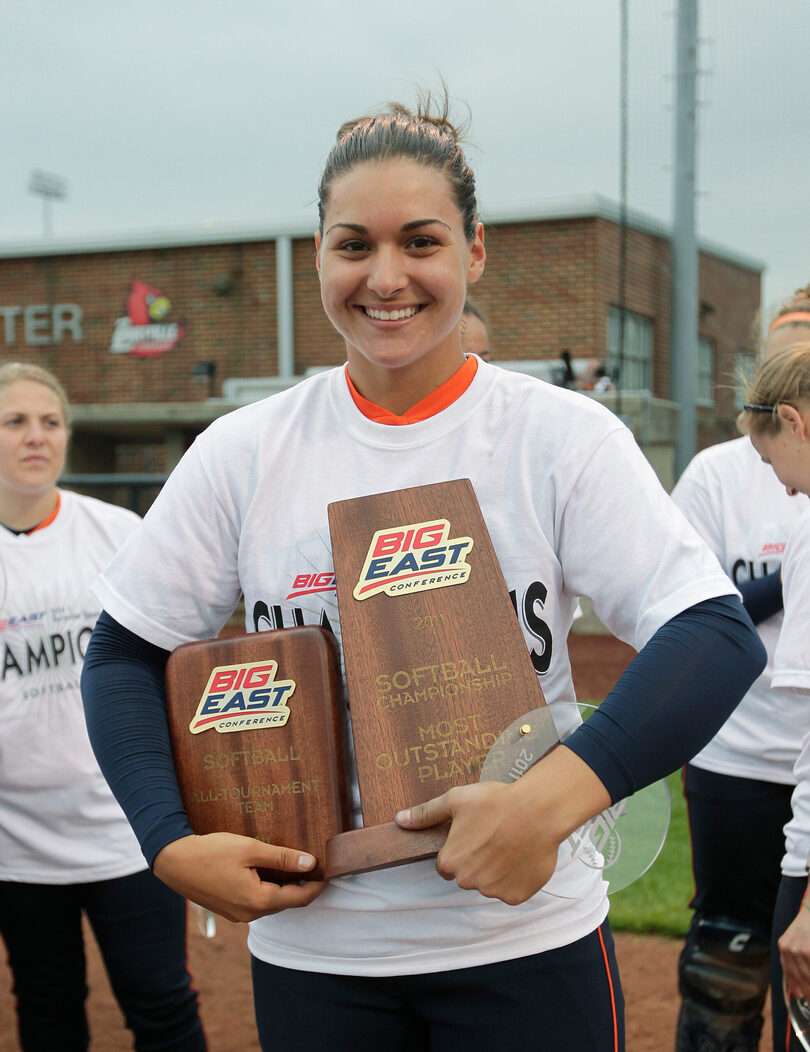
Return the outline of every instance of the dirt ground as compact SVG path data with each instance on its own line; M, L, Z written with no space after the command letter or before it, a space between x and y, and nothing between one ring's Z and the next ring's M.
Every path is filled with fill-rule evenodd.
M260 1052L253 1022L249 957L245 943L248 928L217 919L217 936L207 940L191 920L189 939L190 966L198 990L211 1052ZM615 938L626 1003L627 1052L669 1052L672 1047L677 1005L677 958L681 944L676 940L619 933ZM633 650L609 637L573 635L570 644L577 696L583 699L604 697L633 655ZM88 936L89 1013L93 1052L125 1052L132 1046L110 989L92 937ZM0 1052L17 1051L10 975L4 958L0 962ZM769 1036L762 1041L761 1052L773 1052Z

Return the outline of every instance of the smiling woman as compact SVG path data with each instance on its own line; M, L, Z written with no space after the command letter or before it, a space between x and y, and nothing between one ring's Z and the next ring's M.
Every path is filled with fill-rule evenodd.
M216 422L183 458L136 534L95 585L104 607L82 674L87 719L96 753L158 876L192 899L235 920L251 920L255 1010L262 1047L344 1052L362 1045L413 1052L441 1046L448 1052L481 1052L521 1045L538 1032L548 1048L616 1052L624 1046L623 1000L607 915L606 887L595 870L581 881L557 863L559 845L604 807L676 768L711 736L761 668L761 648L725 574L675 510L626 427L599 403L464 354L459 331L467 290L484 272L485 251L473 176L446 108L423 100L415 111L399 105L343 125L327 159L320 185L320 224L315 240L323 309L346 342L347 363ZM343 637L334 595L296 590L302 572L334 573L327 508L333 501L470 478L500 562L526 646L548 702L575 700L566 642L580 594L588 596L613 633L642 651L595 715L515 783L465 783L429 800L400 800L397 821L408 829L451 823L438 859L320 882L305 879L316 863L301 845L265 842L224 832L196 836L182 808L167 740L163 676L169 652L182 643L215 636L243 595L247 630L257 630L270 607L282 623L323 625ZM285 869L299 880L281 885L260 879L259 870ZM393 523L389 527L411 537L424 523ZM711 696L698 711L693 698Z
M403 135L407 111L399 106L394 112L345 125L329 158L320 185L320 228L314 239L323 306L330 320L346 341L350 375L359 394L399 416L448 380L465 362L458 332L467 286L476 282L483 273L485 258L483 224L477 219L474 179L456 139L456 132L445 116L426 121L422 138Z

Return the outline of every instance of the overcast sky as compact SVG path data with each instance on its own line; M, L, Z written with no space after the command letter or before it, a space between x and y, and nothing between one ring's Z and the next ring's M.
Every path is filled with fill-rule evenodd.
M470 160L477 173L482 212L537 206L592 192L619 201L620 0L399 0L139 0L5 0L0 44L0 241L42 238L42 203L26 189L33 168L55 172L68 182L68 197L53 206L54 234L78 236L214 224L263 223L315 215L314 198L321 167L339 124L393 98L412 103L417 82L435 88L443 76L462 116L467 105L472 117ZM810 240L807 193L810 176L809 0L700 0L698 186L698 235L766 265L763 303L767 310L810 279ZM629 205L671 224L676 0L629 0Z

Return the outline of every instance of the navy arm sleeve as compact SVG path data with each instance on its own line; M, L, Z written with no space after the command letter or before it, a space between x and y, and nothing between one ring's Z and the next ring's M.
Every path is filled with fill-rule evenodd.
M101 770L133 829L150 868L159 851L169 843L193 832L183 808L175 773L166 712L165 668L169 652L155 646L127 630L102 611L94 630L85 657L81 681L81 688L90 740Z
M765 666L767 653L737 596L725 596L697 603L665 623L636 656L596 712L564 742L591 767L604 784L614 802L676 770L694 756L720 728Z
M743 604L752 621L756 625L777 613L783 610L783 603L781 571L776 571L761 577L752 579L738 586L742 596Z

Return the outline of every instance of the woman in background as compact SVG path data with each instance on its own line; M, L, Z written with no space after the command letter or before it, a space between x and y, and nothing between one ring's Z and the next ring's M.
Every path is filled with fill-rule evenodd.
M810 705L810 506L806 498L810 495L810 341L788 346L763 363L749 388L739 427L748 433L754 449L800 507L800 515L786 547L782 565L784 618L773 661L772 687L792 692L804 706ZM785 829L785 850L782 862L782 877L774 911L771 983L774 1049L787 1049L799 1051L802 1047L790 1030L783 995L783 981L795 996L810 1000L810 902L807 897L810 850L810 732L805 728L795 769L797 785L792 797L792 816Z
M690 906L694 915L679 962L679 985L682 1002L677 1025L676 1052L698 1052L706 1040L738 1052L758 1050L769 981L770 936L784 850L784 827L790 817L790 800L795 784L794 768L803 728L810 726L810 706L795 693L772 686L773 657L782 624L781 560L785 546L802 509L758 455L747 436L705 448L692 459L673 490L672 498L716 555L740 592L768 654L768 665L718 733L684 769L684 793L687 800L695 891ZM763 348L764 361L800 338L810 339L810 285L789 298L771 321ZM740 822L745 821L745 851L740 851Z
M4 653L0 700L0 929L13 975L21 1047L26 1052L79 1052L89 1045L85 1004L87 989L81 915L86 914L96 938L114 991L139 1050L202 1052L207 1047L185 963L186 902L152 875L127 822L101 774L88 741L79 687L82 662L99 608L88 586L141 521L130 511L57 488L69 441L67 396L56 377L38 366L10 362L0 367L0 608Z

